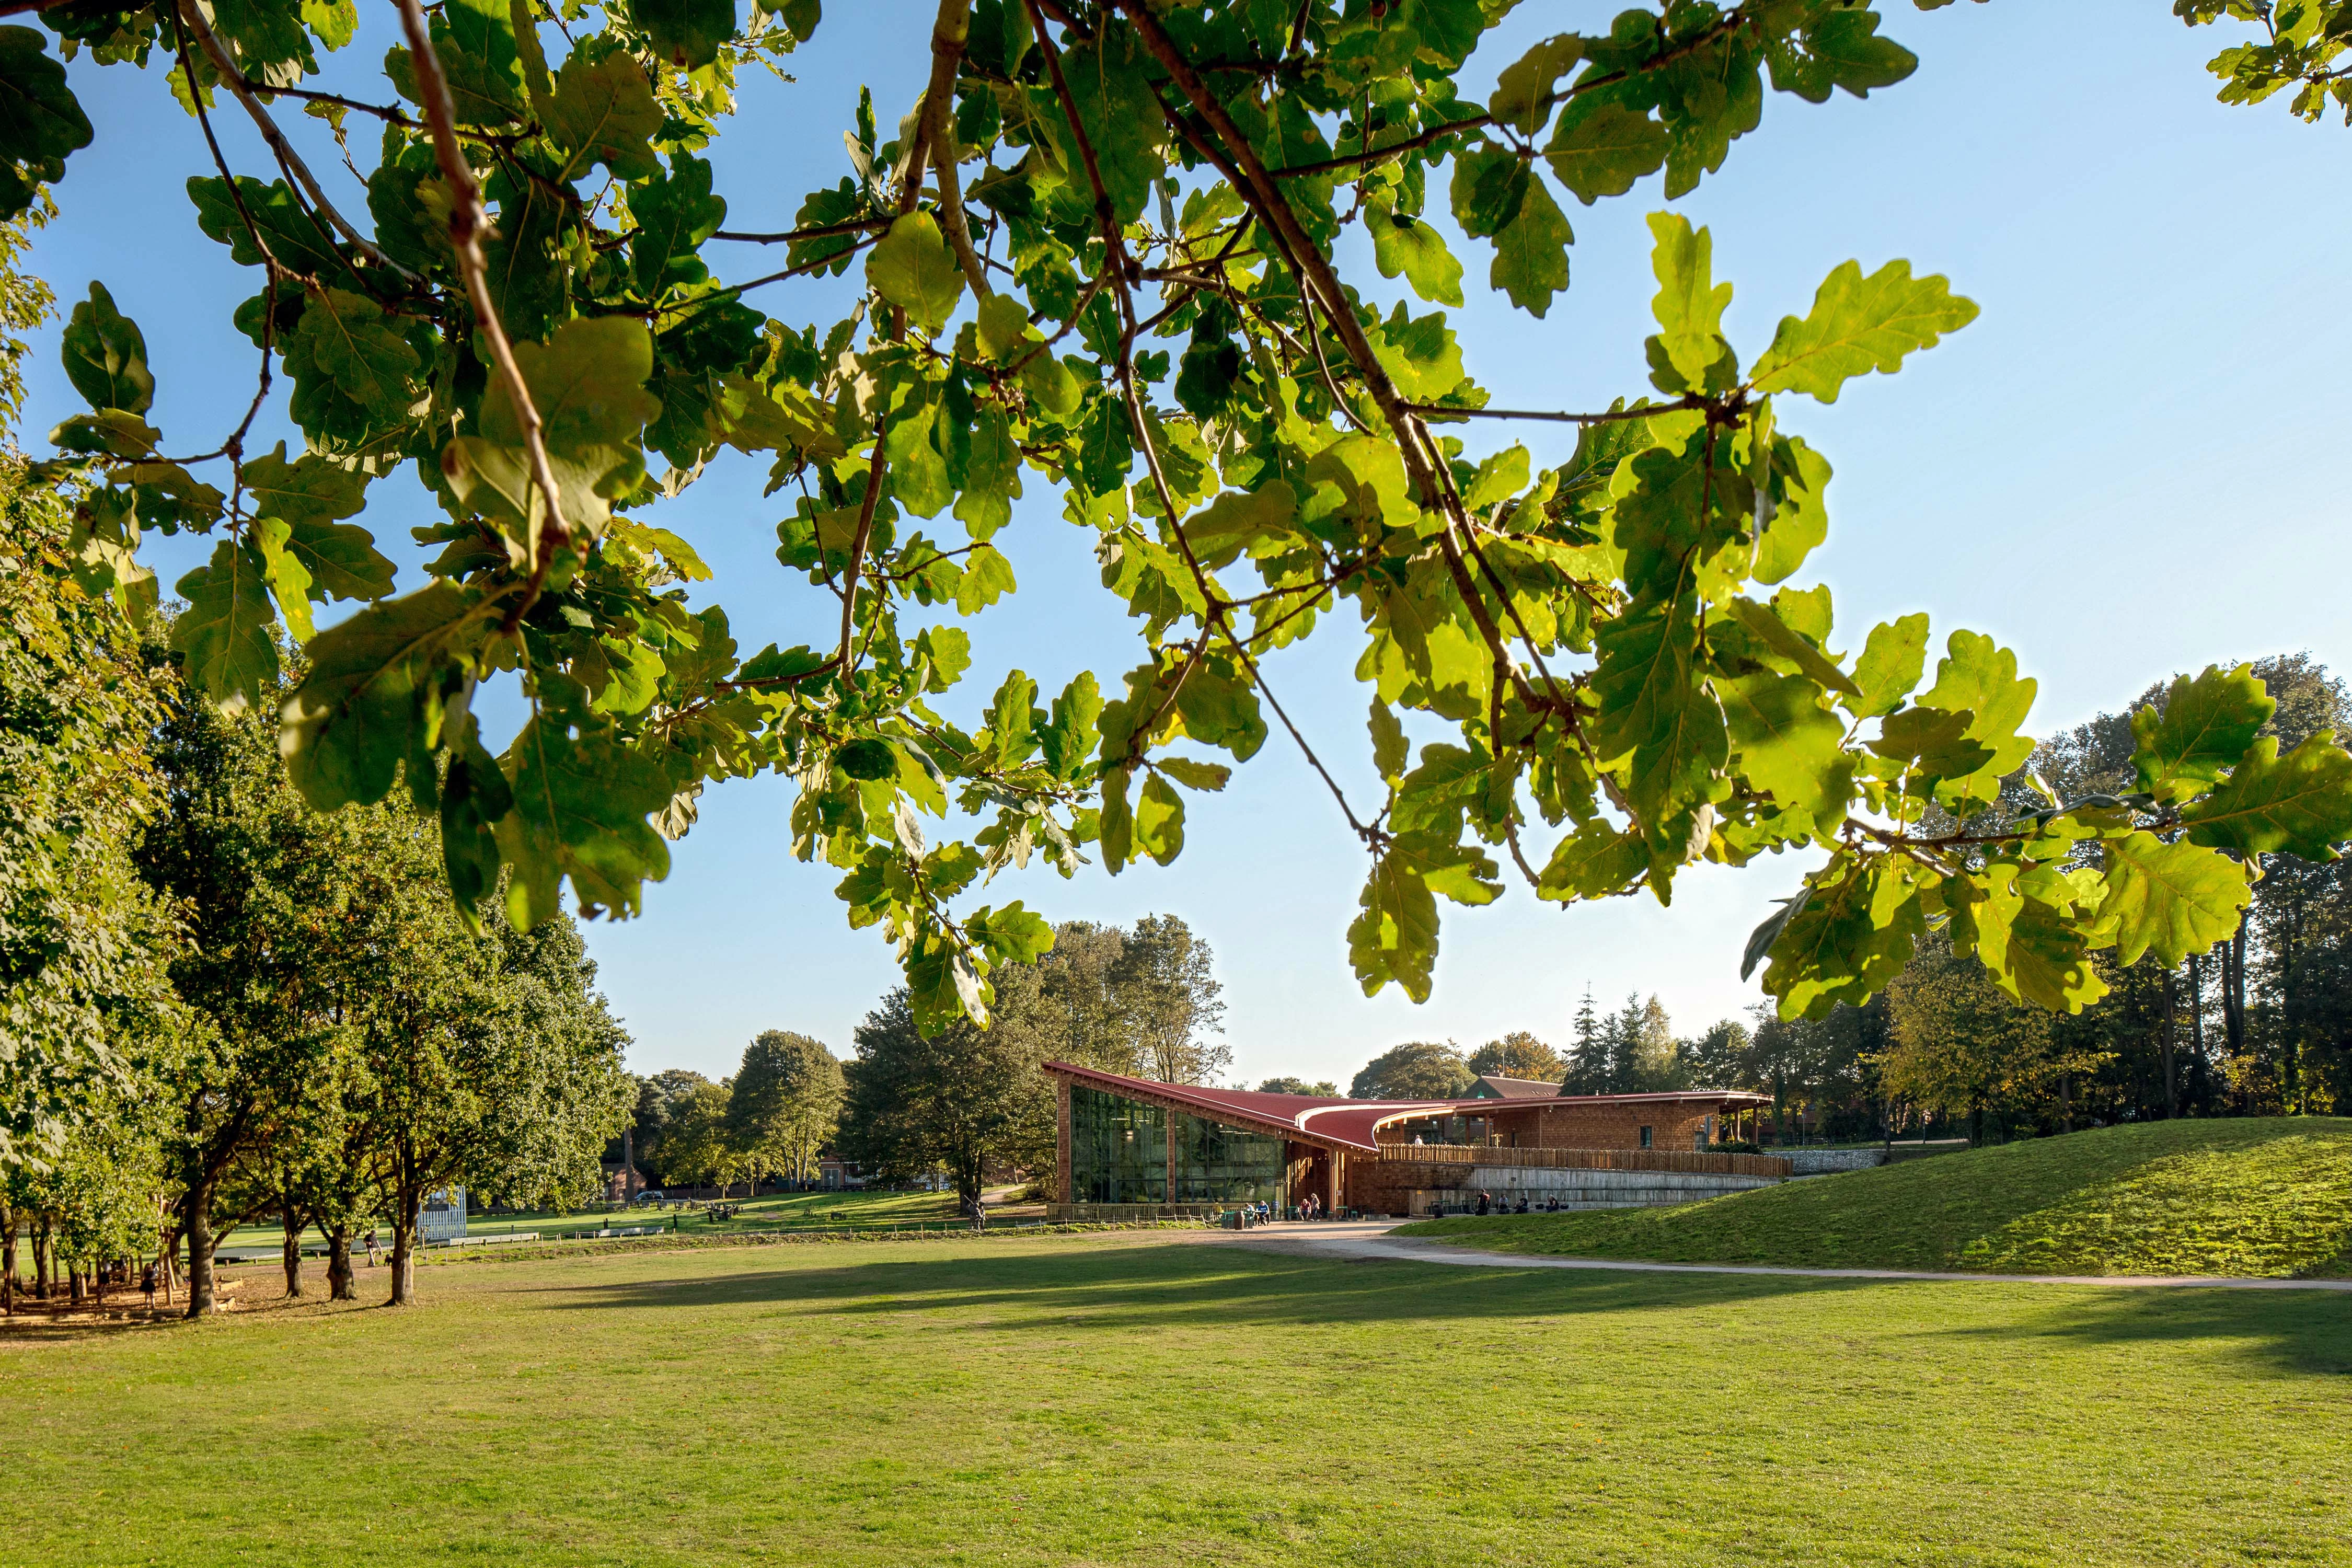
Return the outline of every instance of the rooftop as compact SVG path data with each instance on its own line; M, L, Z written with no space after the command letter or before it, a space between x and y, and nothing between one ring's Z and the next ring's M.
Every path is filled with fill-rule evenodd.
M1520 1100L1513 1109L1536 1109L1527 1095L1460 1099L1383 1100L1279 1094L1145 1080L1055 1060L1043 1065L1049 1075L1138 1100L1180 1110L1245 1130L1274 1133L1325 1147L1376 1152L1376 1129L1395 1121L1456 1114L1488 1116L1497 1111L1497 1097ZM1659 1103L1701 1101L1722 1106L1770 1104L1769 1097L1746 1091L1707 1089L1621 1095L1560 1096L1555 1085L1545 1085L1547 1102L1571 1105ZM1502 1079L1516 1085L1528 1080Z

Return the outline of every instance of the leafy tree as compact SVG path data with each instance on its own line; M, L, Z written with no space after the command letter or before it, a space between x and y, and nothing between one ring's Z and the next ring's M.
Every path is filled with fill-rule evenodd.
M1364 988L1427 996L1439 944L1438 904L1499 898L1504 858L1548 900L1670 890L1683 866L1794 848L1820 857L1802 890L1757 931L1748 959L1786 1016L1820 1019L1883 988L1933 927L2022 1001L2073 1012L2098 998L2097 951L2204 952L2259 853L2321 860L2352 831L2352 757L2327 738L2277 753L2257 742L2260 694L2219 670L2188 701L2211 722L2151 731L2135 752L2138 789L1958 834L2026 756L2033 684L1990 638L1955 630L1931 668L1925 617L1838 630L1828 589L1795 582L1827 531L1829 463L1800 434L1809 410L1967 327L1977 308L1905 260L1843 263L1767 337L1734 345L1706 230L1654 215L1649 384L1589 410L1493 409L1444 312L1467 297L1432 204L1471 239L1487 288L1540 319L1568 284L1565 202L1691 193L1759 125L1767 89L1814 102L1894 89L1917 63L1858 0L1667 1L1538 43L1475 102L1459 75L1506 5L939 0L917 103L859 107L846 161L813 140L779 172L810 192L788 232L738 230L698 148L734 131L736 75L806 46L821 8L617 7L576 17L544 0L398 0L405 41L372 72L327 58L349 36L346 8L51 8L43 23L103 70L143 67L202 123L144 152L188 166L194 225L257 277L230 313L258 351L255 407L222 436L159 430L142 332L95 284L66 339L68 374L91 409L63 423L45 480L88 483L106 584L130 589L124 518L210 534L214 554L181 582L175 643L215 696L260 703L281 668L280 624L310 656L279 720L297 784L322 809L380 801L400 783L436 803L457 899L531 925L553 914L565 881L585 912L637 913L708 784L771 768L795 780L794 850L834 868L851 919L897 943L920 1026L987 1016L997 974L1051 942L1034 912L973 901L1004 865L1170 862L1183 849L1186 794L1221 789L1282 721L1263 658L1290 642L1361 626L1380 801L1349 797L1308 750L1369 861L1349 954ZM972 646L961 625L1016 588L999 535L1033 483L1097 539L1105 587L1139 622L1141 655L1123 678L1082 675L1049 699L1018 669L958 706ZM779 559L839 596L840 616L746 658L719 606L690 611L682 586L709 574L664 504L740 457L793 492ZM2188 0L2185 19L2255 22L2253 52L2225 55L2226 97L2342 100L2343 5ZM0 132L0 214L30 207L96 132L39 29L9 27L0 55L18 114ZM331 199L299 154L298 98L331 118L382 123L364 213ZM445 550L405 593L362 521L375 489L417 475L446 516L425 531ZM747 302L761 288L855 269L862 289L845 315L801 328ZM1579 426L1575 455L1541 473L1520 446L1474 458L1470 431L1530 415ZM518 671L530 721L495 759L467 716L482 679ZM273 168L240 174L209 132L229 100L272 132ZM1332 259L1356 228L1402 300L1383 311ZM257 410L279 393L306 451L248 449ZM363 606L312 637L314 603ZM977 823L969 839L936 841L923 818ZM782 247L782 265L736 262L743 244ZM2097 866L2059 870L2093 838Z
M1125 934L1122 949L1110 972L1110 984L1135 1042L1137 1058L1151 1079L1171 1083L1213 1083L1232 1060L1231 1046L1220 1038L1223 1011L1220 983L1214 978L1213 952L1178 916L1144 916Z
M1357 1099L1453 1099L1465 1097L1475 1086L1475 1076L1460 1053L1451 1043L1409 1042L1392 1047L1375 1058L1353 1077L1348 1096Z
M1741 1085L1748 1073L1749 1054L1753 1047L1753 1036L1747 1025L1735 1018L1721 1019L1694 1042L1686 1055L1696 1084L1709 1088L1730 1088Z
M684 1184L726 1186L742 1173L748 1157L731 1116L731 1080L712 1083L707 1080L694 1084L676 1108L664 1142L664 1170L667 1180Z
M1590 983L1576 1015L1574 1042L1564 1073L1562 1093L1575 1095L1590 1095L1608 1092L1611 1079L1608 1034L1595 1004Z
M135 875L127 847L159 799L144 734L161 711L157 679L144 655L139 616L152 603L152 576L121 582L93 562L129 563L78 489L26 483L25 461L12 446L0 447L0 1173L56 1159L100 1107L117 1104L135 1075L124 1044L170 1033L176 1005L162 971L179 937L170 916ZM15 268L27 238L24 219L0 226L0 416L12 420L22 401L21 335L47 316L48 290Z
M2066 1050L2050 1014L2010 998L1981 969L1937 944L1927 948L1888 992L1893 1047L1876 1059L1887 1092L1939 1110L1968 1114L1974 1140L1982 1141L1984 1112L1993 1105L2039 1096L2071 1073L2080 1074L2096 1066L2097 1058Z
M983 1029L960 1019L928 1033L920 1026L909 993L903 988L891 992L854 1032L856 1058L845 1066L847 1099L843 1119L843 1145L850 1157L875 1166L886 1176L907 1177L945 1168L964 1205L979 1201L985 1172L993 1166L1041 1168L1050 1164L1055 1139L1055 1106L1028 1031L1007 1028Z
M1556 1051L1528 1031L1516 1031L1479 1047L1467 1058L1467 1064L1473 1074L1492 1074L1529 1080L1560 1082L1567 1068Z
M2208 68L2225 84L2217 97L2225 103L2258 103L2292 86L2290 111L2308 122L2321 120L2332 100L2352 125L2352 63L2342 58L2352 47L2352 0L2175 0L2175 14L2193 26L2227 19L2252 23L2262 30L2256 40L2227 47L2210 61Z
M747 1048L730 1090L727 1117L732 1137L754 1168L780 1172L793 1180L814 1178L819 1152L837 1126L845 1087L840 1065L823 1044L805 1035L772 1030L758 1035Z
M1337 1084L1328 1080L1310 1081L1292 1075L1265 1079L1257 1085L1257 1092L1338 1098L1339 1092Z
M671 1068L637 1079L637 1095L633 1122L635 1151L640 1165L661 1181L668 1180L664 1157L665 1141L669 1131L692 1099L694 1089L709 1081L704 1075L688 1069Z

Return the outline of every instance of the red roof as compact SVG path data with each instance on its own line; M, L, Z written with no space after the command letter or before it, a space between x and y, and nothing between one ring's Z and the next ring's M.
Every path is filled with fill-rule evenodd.
M1625 1095L1553 1097L1541 1100L1480 1099L1424 1100L1381 1100L1280 1094L1146 1080L1057 1061L1044 1063L1045 1072L1130 1098L1170 1104L1249 1130L1280 1132L1299 1141L1369 1152L1377 1150L1375 1129L1399 1120L1453 1114L1490 1116L1505 1110L1524 1111L1552 1104L1634 1103L1701 1100L1716 1103L1769 1103L1769 1097L1740 1091L1700 1090Z

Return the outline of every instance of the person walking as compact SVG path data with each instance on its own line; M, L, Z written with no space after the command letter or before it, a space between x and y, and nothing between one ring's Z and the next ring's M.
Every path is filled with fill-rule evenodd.
M1492 1201L1489 1194L1482 1189L1477 1196L1475 1213L1481 1217L1489 1214Z
M365 1236L364 1244L368 1258L369 1267L373 1268L379 1266L379 1242L377 1231L373 1226Z

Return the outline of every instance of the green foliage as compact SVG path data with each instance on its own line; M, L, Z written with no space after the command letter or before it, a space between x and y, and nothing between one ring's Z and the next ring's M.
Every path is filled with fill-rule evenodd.
M845 153L793 141L775 172L807 191L787 235L731 231L711 147L738 126L738 81L810 39L818 6L656 0L580 16L542 0L451 0L428 24L467 146L438 147L418 115L420 62L393 48L382 92L310 105L334 123L382 121L364 213L321 209L304 179L216 170L199 126L146 153L184 163L194 226L261 277L224 311L260 351L306 450L155 429L144 338L95 284L63 340L69 376L94 409L62 424L42 481L86 487L77 570L130 607L142 522L215 535L173 637L213 700L261 701L294 642L305 658L279 717L291 777L320 808L374 805L400 782L441 823L444 869L465 911L638 913L705 786L769 770L793 780L792 843L900 953L919 1026L989 1016L995 974L1051 939L1033 911L974 902L1005 866L1171 863L1186 847L1188 792L1217 789L1270 735L1265 655L1358 626L1384 801L1340 802L1370 859L1348 952L1364 987L1429 994L1445 900L1475 907L1501 896L1505 848L1549 900L1671 892L1682 867L1793 850L1818 858L1806 897L1758 938L1771 993L1799 1015L1866 996L1919 933L1945 930L2014 993L2072 1009L2098 994L2097 953L2210 942L2227 891L2179 847L2324 858L2352 828L2352 758L2324 737L2278 758L2253 748L2243 681L2185 691L2133 797L2016 808L2002 782L2025 760L2033 682L1990 639L1953 631L1925 695L1925 617L1906 617L1843 649L1828 591L1797 580L1829 530L1829 461L1783 427L1864 373L1892 373L1974 319L1976 307L1904 259L1841 265L1767 343L1733 344L1709 233L1675 213L1654 216L1649 385L1582 415L1576 452L1555 470L1454 441L1487 403L1444 310L1373 309L1331 259L1360 218L1378 272L1436 306L1469 297L1432 204L1490 252L1486 287L1538 318L1570 284L1565 201L1694 190L1761 121L1768 89L1808 103L1888 89L1917 63L1856 0L1646 5L1528 48L1482 107L1460 96L1459 73L1507 6L1443 3L1095 6L1034 32L1027 6L949 0L904 43L943 94L929 105L858 103ZM1043 707L1025 678L971 672L970 616L1029 612L1000 538L1040 485L1080 527L1143 644L1123 682L1089 675ZM720 611L685 603L709 568L661 514L708 470L746 458L767 471L781 565L839 598L793 645L741 657ZM40 33L0 32L0 147L19 183L53 181L90 132ZM212 23L276 116L356 25L348 5L236 3ZM2230 68L2249 97L2263 71L2322 89L2342 8L2231 4L2273 39ZM396 582L364 519L417 475L440 510L424 583ZM177 39L66 10L46 14L107 70ZM470 715L478 686L512 680L530 711L514 748L491 758ZM803 327L760 291L819 274L856 302ZM231 86L202 49L177 101L212 115ZM442 171L472 156L487 227ZM742 266L740 243L781 242L782 267ZM214 483L159 454L214 450ZM321 631L316 605L365 605Z
M1392 1047L1376 1057L1356 1074L1348 1089L1350 1099L1446 1100L1467 1096L1475 1082L1475 1073L1454 1047L1429 1042L1408 1042Z

